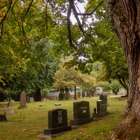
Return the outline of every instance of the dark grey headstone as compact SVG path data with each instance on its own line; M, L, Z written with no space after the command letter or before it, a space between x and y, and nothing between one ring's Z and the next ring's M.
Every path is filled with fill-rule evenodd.
M89 106L89 102L85 101L82 101L78 102L74 102L73 105L74 119L78 119L89 118L90 116Z
M97 113L106 113L107 111L107 105L106 101L100 100L98 101L97 102Z
M59 127L66 126L68 125L67 118L67 110L63 109L53 109L55 110L48 111L48 128L55 128Z
M102 93L101 95L100 93L100 100L105 101L107 104L107 94L106 93Z
M71 126L68 126L67 115L67 110L63 109L56 109L48 111L48 129L45 129L44 131L44 135L51 135L64 132L65 131L71 130Z
M93 121L92 120L92 118L90 118L90 115L89 102L85 101L82 101L78 102L74 102L73 105L73 114L74 112L73 117L75 119L70 121L71 125L79 125Z
M0 122L7 121L6 115L4 115L0 114Z
M107 106L107 102L104 100L98 100L97 103L97 113L95 107L94 110L93 117L96 117L94 118L98 117L102 117L108 115Z

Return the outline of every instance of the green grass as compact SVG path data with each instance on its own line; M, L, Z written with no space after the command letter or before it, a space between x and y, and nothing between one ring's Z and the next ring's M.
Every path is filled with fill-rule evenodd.
M49 101L43 102L27 103L28 108L24 109L18 109L20 103L16 102L13 108L15 112L16 113L12 114L6 116L8 121L6 122L0 122L0 140L41 140L41 138L38 138L38 135L43 134L43 130L48 128L47 127L47 112L52 109L59 108L67 109L68 117L68 122L73 119L73 104L74 100L64 101L51 100ZM122 119L125 109L126 103L126 99L124 100L118 100L115 96L113 97L109 97L108 100L109 105L108 106L108 110L110 114L97 120L87 124L82 125L77 128L74 128L70 131L68 131L62 135L59 136L53 139L58 140L108 140L109 135L111 131L118 122ZM96 101L100 98L98 97L94 97L90 98L86 98L75 100L79 101L83 100L85 101L89 101L90 105L90 109L91 115L92 117L93 110L96 106ZM56 103L61 103L60 107L53 105ZM3 113L3 109L0 108L0 113Z

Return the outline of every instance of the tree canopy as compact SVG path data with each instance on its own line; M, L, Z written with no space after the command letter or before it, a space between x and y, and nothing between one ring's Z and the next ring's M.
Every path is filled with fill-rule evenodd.
M83 74L79 71L76 71L74 67L73 67L69 69L64 68L60 68L55 74L54 79L55 79L55 83L54 83L53 87L57 89L66 88L73 88L74 86L78 86L82 88L86 87L87 88L93 88L95 86L96 82L95 83L95 78L94 78L91 76L87 74Z

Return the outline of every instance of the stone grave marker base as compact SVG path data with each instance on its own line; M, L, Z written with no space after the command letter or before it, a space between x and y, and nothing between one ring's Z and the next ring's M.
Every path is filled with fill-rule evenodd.
M85 119L72 120L70 120L70 125L73 126L81 125L87 123L91 122L92 120L93 122L93 118L83 118Z
M0 114L0 122L7 121L6 115L4 115Z
M97 118L105 116L109 114L109 112L105 112L103 113L93 113L93 118Z
M41 139L45 138L43 139L49 139L54 138L65 133L67 131L64 132L51 135L45 135L43 134L38 136L38 138L43 138Z
M64 126L62 127L55 128L49 129L45 129L44 131L44 135L51 135L59 133L66 131L71 130L71 126Z

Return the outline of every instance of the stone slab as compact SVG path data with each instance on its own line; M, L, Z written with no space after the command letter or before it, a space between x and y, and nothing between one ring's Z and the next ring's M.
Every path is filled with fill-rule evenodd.
M14 109L12 108L7 108L4 110L4 114L13 114L14 113Z
M109 112L104 112L106 113L93 113L93 118L97 118L105 116L109 114Z
M56 128L49 129L45 129L44 131L44 135L51 135L64 132L72 129L71 126L65 126Z
M75 120L70 120L70 125L73 126L81 125L87 123L94 121L93 120L93 118L87 118L83 119Z
M48 139L54 138L67 132L65 131L66 132L59 133L52 135L46 135L42 134L37 137L41 138Z
M61 103L55 103L55 106L61 106Z

